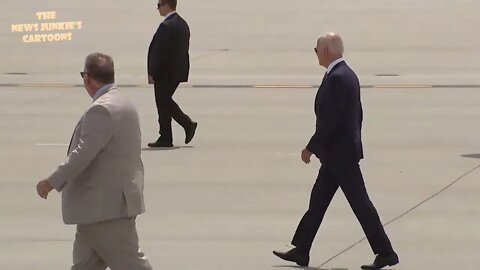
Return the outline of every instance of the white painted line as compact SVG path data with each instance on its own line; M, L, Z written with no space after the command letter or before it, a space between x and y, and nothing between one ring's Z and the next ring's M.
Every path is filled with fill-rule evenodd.
M34 145L39 146L48 146L46 147L53 146L68 146L68 144L60 143L37 143Z
M433 88L433 86L431 85L375 85L372 87L377 88Z
M256 88L312 88L312 86L310 85L254 85L251 87Z
M277 156L298 156L299 158L300 154L300 150L298 153L294 152L275 152L274 154Z
M39 88L67 88L74 87L74 85L72 84L18 84L17 87L23 87L28 88L32 87Z

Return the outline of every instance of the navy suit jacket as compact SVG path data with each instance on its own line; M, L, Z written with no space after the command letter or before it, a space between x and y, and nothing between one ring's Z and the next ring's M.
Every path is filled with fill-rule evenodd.
M363 115L360 94L360 88L359 81L353 70L343 61L336 65L324 78L316 95L314 108L316 117L316 130L309 142L306 148L318 157L322 163L328 164L330 162L357 162L363 158L363 151L361 137L361 131Z
M178 83L188 81L189 69L190 65L189 60L189 49L190 31L188 25L185 20L176 13L175 13L160 24L150 44L148 54L148 74L153 77L155 81L161 81L167 79Z

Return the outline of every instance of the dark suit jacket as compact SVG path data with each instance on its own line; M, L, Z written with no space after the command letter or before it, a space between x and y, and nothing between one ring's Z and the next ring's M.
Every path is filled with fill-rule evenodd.
M175 13L160 24L150 44L148 54L148 74L153 77L155 81L159 81L167 79L171 80L174 82L184 82L188 80L189 70L189 48L190 30L185 20Z
M358 162L363 156L363 152L361 138L361 129L363 116L360 95L360 87L358 78L349 66L344 62L340 62L324 78L315 98L316 130L314 134L307 145L307 149L313 153L320 159L322 163L350 161Z

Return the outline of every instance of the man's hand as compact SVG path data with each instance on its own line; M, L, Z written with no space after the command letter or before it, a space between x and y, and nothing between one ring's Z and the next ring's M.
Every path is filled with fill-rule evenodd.
M310 163L311 160L310 159L313 153L309 151L309 150L305 148L305 149L302 150L301 154L301 158L303 162L307 164Z
M44 199L47 199L48 194L53 188L47 180L41 180L43 181L39 181L36 188L37 188L37 192L40 197Z
M152 76L149 75L148 78L148 83L150 84L154 84L155 82Z

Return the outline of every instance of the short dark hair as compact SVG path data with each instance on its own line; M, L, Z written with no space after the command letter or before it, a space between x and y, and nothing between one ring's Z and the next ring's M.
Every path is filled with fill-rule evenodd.
M85 61L85 71L95 80L101 83L108 84L114 83L115 80L114 75L114 65L112 57L108 55L100 53L93 53L88 55Z
M177 5L177 0L161 0L163 1L161 2L166 4L171 8L175 10Z

